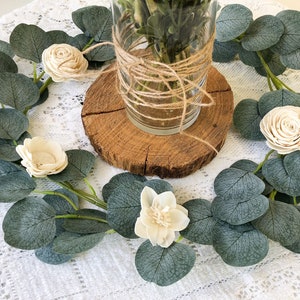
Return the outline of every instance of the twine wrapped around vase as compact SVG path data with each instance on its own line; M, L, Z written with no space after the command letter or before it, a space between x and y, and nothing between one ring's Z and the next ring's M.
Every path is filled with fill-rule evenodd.
M203 48L193 53L187 58L171 64L167 64L154 60L151 52L145 49L136 50L143 41L138 40L127 49L124 46L127 41L129 27L125 27L121 33L113 28L113 43L109 42L103 42L87 49L82 53L84 54L102 45L113 45L116 55L116 68L107 70L109 72L116 69L119 81L118 88L119 92L128 108L132 110L138 115L154 121L161 121L165 122L179 119L178 133L191 137L206 145L218 153L218 151L208 142L198 137L185 132L183 126L188 108L192 106L202 107L206 107L216 104L211 95L205 89L205 85L207 74L212 62L212 53L214 38L214 33L209 39ZM174 116L154 116L144 113L148 109L160 110L179 110L182 112ZM164 102L165 99L175 99L174 101ZM203 102L204 95L208 101ZM142 107L144 112L137 108ZM200 82L204 79L204 85ZM160 89L154 88L158 85Z
M184 132L184 122L189 109L194 106L201 107L214 105L215 101L210 94L206 92L205 85L208 71L211 66L214 35L213 34L203 48L194 52L190 56L171 64L167 64L154 60L152 53L148 49L136 50L143 41L138 39L126 49L125 45L130 37L128 33L131 27L127 26L120 33L117 29L113 31L113 42L116 55L117 71L119 82L119 92L128 108L136 113L139 117L154 121L169 122L176 119L179 123L178 132L182 134L190 135ZM194 138L206 144L217 152L215 148L201 138L192 136ZM176 111L180 110L180 114L170 115L164 114L165 111ZM163 111L154 115L147 114L148 111L156 111ZM202 101L205 95L209 101Z
M120 81L119 89L127 105L132 107L133 105L155 107L159 109L168 108L184 108L188 104L203 106L209 106L214 104L214 100L199 83L206 77L212 61L212 54L214 35L212 35L207 44L201 50L194 52L191 56L172 64L166 64L154 60L150 51L138 51L130 52L125 50L121 42L122 36L116 31L113 35L113 42L116 55L118 77ZM206 95L210 101L209 103L199 103L195 100L200 96L196 94L189 96L187 95L195 89ZM169 103L159 103L155 104L144 101L148 96L160 102L164 99L176 98L180 101ZM161 90L151 88L151 83L162 83L167 89ZM144 88L143 90L133 89L134 81L136 86L140 86ZM171 83L177 82L180 84L173 88ZM129 78L129 83L123 78L125 77Z

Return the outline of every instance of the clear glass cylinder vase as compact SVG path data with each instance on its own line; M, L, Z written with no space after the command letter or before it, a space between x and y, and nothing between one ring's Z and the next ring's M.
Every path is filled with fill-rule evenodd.
M117 71L119 83L119 91L126 104L126 111L129 119L137 127L146 132L157 135L165 135L176 134L192 125L198 117L200 110L206 84L207 74L211 64L217 7L217 0L113 0L112 6L114 21L113 33L116 53Z

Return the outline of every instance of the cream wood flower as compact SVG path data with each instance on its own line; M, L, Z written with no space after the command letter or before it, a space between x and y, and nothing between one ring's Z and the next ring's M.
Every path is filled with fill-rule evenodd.
M267 145L272 149L276 150L280 154L287 154L295 151L300 149L300 107L290 106L284 106L282 107L278 107L273 109L264 116L260 123L260 129L262 133L267 139Z
M44 67L45 72L52 77L52 81L59 82L70 80L75 80L83 77L83 74L87 71L88 65L88 61L84 57L82 53L76 48L70 45L66 44L54 44L49 47L43 51L42 56L42 60Z
M55 174L59 173L65 169L68 163L67 154L62 150L61 145L54 141L46 140L41 137L35 137L31 139L26 137L23 145L18 145L16 148L17 153L19 154L22 159L21 164L25 167L27 171L31 176L40 177L45 177L48 175Z
M158 194L150 187L145 187L141 194L141 204L142 208L140 213L140 217L137 220L135 226L135 232L137 236L149 239L153 246L158 245L165 248L169 247L175 239L175 232L185 229L189 223L188 212L183 206L177 204L175 196L171 191L169 191Z

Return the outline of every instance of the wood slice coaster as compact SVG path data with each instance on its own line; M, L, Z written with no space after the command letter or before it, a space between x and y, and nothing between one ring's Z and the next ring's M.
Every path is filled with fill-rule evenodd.
M140 175L157 175L162 178L178 178L186 176L206 165L216 156L216 152L204 143L196 139L180 134L164 136L159 136L146 133L133 125L127 118L124 102L118 93L116 71L101 74L87 91L82 111L82 120L86 133L95 149L104 160L115 167L121 168ZM230 87L226 80L213 66L208 74L207 89L217 103L209 107L202 107L199 117L193 125L184 131L187 133L200 138L219 150L223 145L232 121L233 107L233 95Z

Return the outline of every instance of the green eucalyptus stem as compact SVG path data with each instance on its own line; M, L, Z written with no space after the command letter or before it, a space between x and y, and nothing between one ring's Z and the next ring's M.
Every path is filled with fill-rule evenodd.
M35 63L33 63L33 79L34 83L38 83L45 74L45 71L42 71L40 75L38 77L37 72L37 64Z
M54 191L46 191L34 190L34 193L49 195L59 196L60 197L67 201L74 209L74 210L78 210L79 209L73 202L70 198L62 193L61 193Z
M91 46L94 41L94 38L91 38L87 44L83 47L82 52L84 51Z
M273 150L273 149L269 151L266 155L263 161L259 164L258 165L256 169L255 169L253 173L256 174L262 167L268 159L269 157L275 150Z
M279 90L284 88L292 92L294 92L293 90L282 81L274 75L270 68L264 59L262 53L259 51L256 52L267 74L269 87L271 91L273 90L271 86L271 82L277 90Z
M296 207L298 205L297 201L297 197L295 196L293 196L293 203Z
M272 82L270 77L267 73L267 80L270 91L274 91L272 84Z
M178 243L182 241L183 240L183 236L181 235L180 235L175 242Z
M105 232L107 234L113 234L117 232L113 229L110 229Z
M49 77L44 83L41 87L39 91L40 91L40 94L42 94L46 89L53 81L51 77Z
M26 116L30 108L31 107L26 107L23 112L24 115Z
M90 190L93 195L96 196L96 192L92 185L90 183L87 178L84 178L83 180L87 186Z
M81 190L77 189L74 188L70 183L56 182L59 185L72 193L85 200L92 204L105 210L107 210L107 205L104 201L99 199L96 195L92 195Z
M55 219L77 219L92 220L107 224L108 223L105 219L89 216L80 215L76 214L66 214L62 215L57 215L56 214Z
M45 71L44 71L36 78L36 82L39 82L44 75L45 75Z
M269 195L269 199L274 200L275 200L275 197L277 193L277 190L273 190Z

